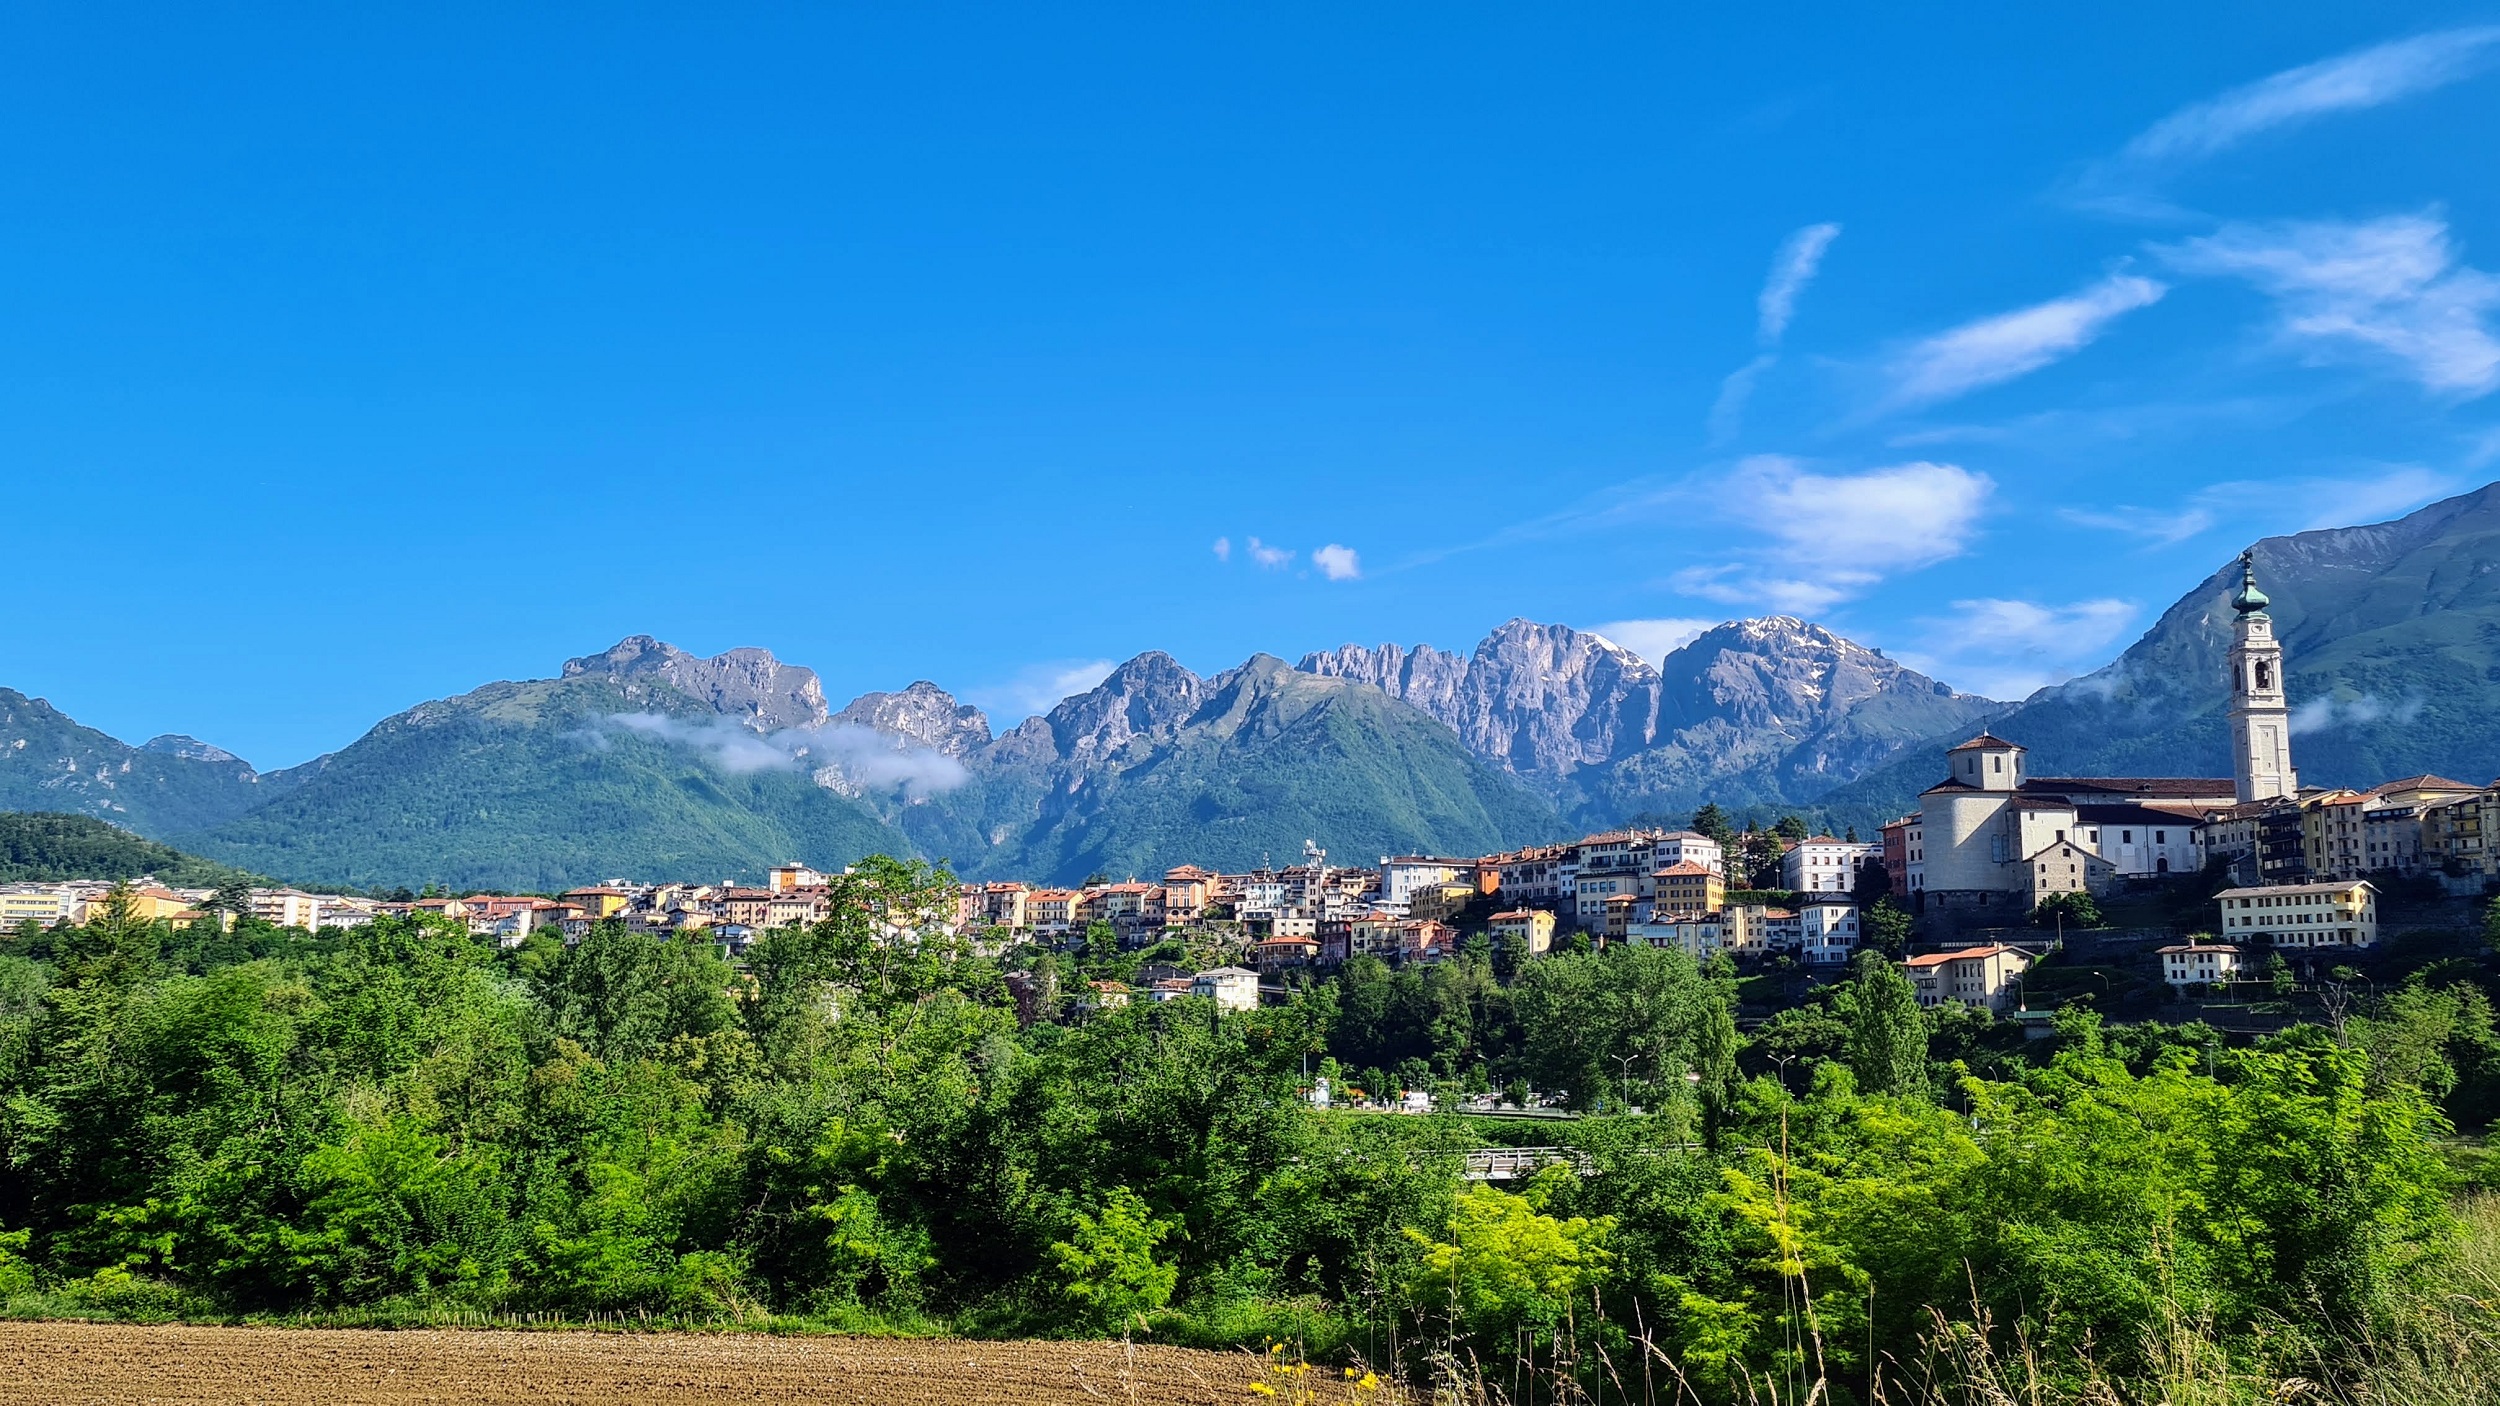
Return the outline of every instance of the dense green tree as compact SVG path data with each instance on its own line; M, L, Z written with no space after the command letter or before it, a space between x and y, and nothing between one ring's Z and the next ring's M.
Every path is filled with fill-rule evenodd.
M1872 1093L1923 1094L1926 1088L1927 1025L1911 982L1894 963L1875 952L1861 952L1855 962L1855 1010L1848 1041L1849 1063L1860 1087Z
M1866 947L1889 958L1897 958L1906 954L1913 932L1914 920L1911 914L1888 896L1878 898L1864 908L1862 921Z
M2103 926L2104 917L2097 901L2089 892L2069 891L2050 894L2042 898L2033 911L2032 918L2034 925L2045 928L2088 929Z
M1739 835L1725 811L1715 803L1706 803L1694 813L1690 826L1692 830L1719 844L1723 851L1733 852L1739 840Z

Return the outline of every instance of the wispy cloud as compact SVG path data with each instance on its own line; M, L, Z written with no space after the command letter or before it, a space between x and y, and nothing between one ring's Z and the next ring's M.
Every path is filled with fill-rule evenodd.
M1794 232L1781 246L1757 298L1757 342L1765 350L1724 379L1709 416L1708 428L1713 443L1726 443L1741 429L1742 413L1756 383L1778 363L1776 351L1793 317L1799 297L1816 275L1825 252L1842 229L1838 223L1826 222L1806 226Z
M1267 569L1282 569L1294 560L1296 552L1264 543L1255 535L1247 539L1249 555L1258 566Z
M1950 616L1923 621L1920 646L1897 655L1906 664L1961 688L1993 698L2019 699L2103 662L2121 644L2140 612L2133 602L2103 597L2058 605L2005 597L1954 600Z
M2180 503L2168 506L2111 505L2060 510L2059 517L2074 524L2133 537L2152 547L2173 545L2227 526L2243 541L2272 533L2365 525L2394 518L2465 487L2462 477L2414 463L2365 463L2344 474L2227 481L2202 488Z
M1340 581L1359 579L1361 573L1359 555L1354 549L1332 542L1312 552L1312 562L1327 580Z
M1780 249L1758 298L1758 340L1766 347L1777 346L1792 319L1799 296L1816 275L1825 252L1841 231L1839 223L1825 222L1806 226L1793 233Z
M1778 363L1778 355L1765 351L1724 378L1708 419L1709 440L1714 444L1725 444L1734 438L1741 428L1744 410L1757 381Z
M1732 604L1759 602L1800 614L1816 613L1862 592L1888 576L1929 566L1965 552L1995 486L1988 477L1951 464L1913 462L1849 474L1812 473L1787 457L1757 456L1746 461L1725 487L1724 501L1758 546L1730 561L1687 568L1672 579L1678 591Z
M2135 537L2153 545L2171 545L2211 530L2218 520L2213 509L2195 506L2165 510L2120 505L2099 509L2060 508L2059 517L2074 524Z
M1886 406L1898 408L1932 404L2029 374L2086 347L2120 316L2159 301L2168 290L2164 283L2133 274L2115 273L2073 295L1980 319L1915 343L1893 359L1890 370L1894 385Z
M2396 362L2428 390L2472 399L2500 388L2500 341L2488 321L2500 306L2500 279L2460 263L2445 220L2434 211L2358 222L2332 221L2227 225L2215 234L2160 249L2163 259L2183 272L2243 277L2276 299L2282 315L2281 335L2320 354L2356 350Z
M965 696L998 718L1021 718L1046 712L1062 700L1089 691L1110 675L1116 664L1108 659L1061 660L1030 663L1005 681L969 690Z
M2165 172L2221 154L2257 136L2328 115L2370 109L2465 79L2484 69L2500 49L2500 26L2476 26L2438 31L2384 43L2287 70L2177 110L2140 133L2113 157L2086 170L2075 192L2088 203L2126 203L2141 185Z
M819 785L846 793L896 792L914 801L961 786L969 774L958 760L905 740L849 723L759 733L725 718L690 719L655 713L627 713L601 717L573 736L589 745L603 748L617 732L697 751L725 773L748 774L771 770L806 770Z
M1660 664L1665 656L1696 638L1719 622L1699 617L1619 620L1592 627L1592 632L1628 650L1654 665Z
M1219 536L1212 544L1212 552L1219 562L1229 562L1232 554L1232 542L1228 536Z

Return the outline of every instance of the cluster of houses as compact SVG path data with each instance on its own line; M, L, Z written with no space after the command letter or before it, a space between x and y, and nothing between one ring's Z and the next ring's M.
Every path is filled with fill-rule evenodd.
M66 923L81 925L97 914L116 885L110 881L80 880L52 883L20 882L0 885L0 929L13 929L28 922L46 928ZM312 894L285 887L251 890L248 897L250 916L276 925L314 930L358 927L393 906L360 897ZM120 886L130 915L139 920L185 924L214 918L230 928L237 915L216 905L216 890L166 886L146 877L135 884Z

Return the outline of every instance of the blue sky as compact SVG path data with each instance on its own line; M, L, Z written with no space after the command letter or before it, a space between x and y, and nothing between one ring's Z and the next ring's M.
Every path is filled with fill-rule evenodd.
M1114 659L1158 647L1203 670L1355 640L1467 646L1510 615L1600 628L1652 654L1696 621L1801 612L1971 689L2005 695L2106 661L2182 590L2259 534L2383 518L2500 474L2500 6L1781 6L1682 18L1655 7L682 7L336 7L220 13L46 5L0 17L0 474L15 553L0 679L125 738L186 731L276 767L346 744L386 713L647 632L702 652L755 643L818 669L837 698L926 676L1014 717Z

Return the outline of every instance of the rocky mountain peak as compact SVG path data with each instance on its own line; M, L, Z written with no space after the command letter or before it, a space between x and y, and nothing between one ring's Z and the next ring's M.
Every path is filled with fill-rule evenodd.
M634 635L598 654L567 660L562 677L604 676L622 679L657 680L758 732L823 725L831 715L819 680L811 669L782 663L768 650L751 647L735 648L708 658L698 657L647 635Z
M138 750L191 760L222 764L242 764L240 757L224 749L183 734L163 734L142 743Z
M1207 682L1162 651L1149 651L1124 662L1092 690L1061 701L1046 717L1061 757L1082 766L1104 759L1132 741L1174 728L1195 712L1206 694Z
M900 692L870 692L855 699L829 719L833 724L861 726L960 759L992 742L989 720L979 708L959 703L953 696L930 681L916 681Z

